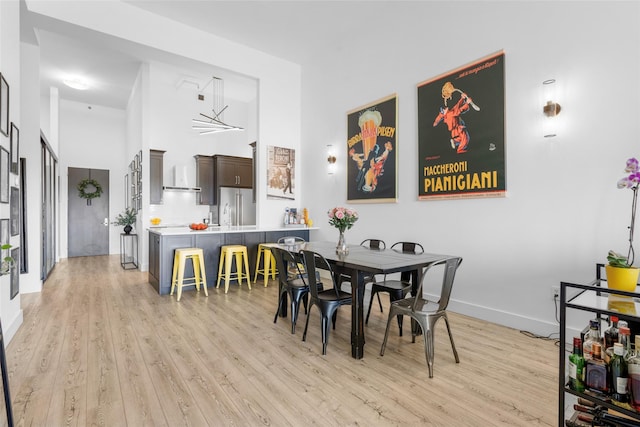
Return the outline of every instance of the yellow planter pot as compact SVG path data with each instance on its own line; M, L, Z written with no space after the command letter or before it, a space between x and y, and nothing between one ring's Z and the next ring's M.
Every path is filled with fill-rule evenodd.
M640 269L635 267L629 268L623 268L606 265L605 268L607 276L608 287L612 289L627 291L631 292L635 291L638 284L638 280Z

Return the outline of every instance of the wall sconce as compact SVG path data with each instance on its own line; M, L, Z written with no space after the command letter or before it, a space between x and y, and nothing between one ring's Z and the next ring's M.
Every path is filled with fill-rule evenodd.
M555 137L556 135L556 122L555 117L561 112L561 106L555 100L557 95L556 90L556 79L550 79L543 81L543 93L546 103L543 107L544 120L543 131L544 138Z
M334 174L336 171L337 166L336 165L336 158L335 153L333 149L333 145L327 145L327 152L328 158L327 156L328 168L328 174Z

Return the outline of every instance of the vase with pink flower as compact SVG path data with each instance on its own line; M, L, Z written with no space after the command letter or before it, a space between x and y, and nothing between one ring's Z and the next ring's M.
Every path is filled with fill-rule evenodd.
M349 252L347 244L345 239L344 232L352 227L359 217L356 210L344 207L336 207L328 210L329 224L335 227L339 230L340 234L336 250L337 254L345 255Z

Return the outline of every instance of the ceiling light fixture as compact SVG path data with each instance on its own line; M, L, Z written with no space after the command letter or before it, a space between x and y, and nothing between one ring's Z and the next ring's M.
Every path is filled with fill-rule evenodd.
M63 80L63 83L67 86L77 90L87 90L89 87L89 83L85 80L79 77L70 77Z
M224 101L224 84L222 79L214 76L211 81L208 82L198 94L198 99L204 99L202 93L210 85L212 85L212 114L210 115L199 113L207 120L199 119L192 119L192 129L199 131L200 135L215 133L226 131L234 131L245 130L242 128L224 123L223 118L223 113L229 105L223 107Z

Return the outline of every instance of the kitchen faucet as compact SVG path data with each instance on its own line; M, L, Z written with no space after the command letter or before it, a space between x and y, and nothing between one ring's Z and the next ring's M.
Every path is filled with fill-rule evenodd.
M227 203L226 202L223 210L224 224L228 226L232 225L231 224L230 213L231 215L230 209L230 205Z

